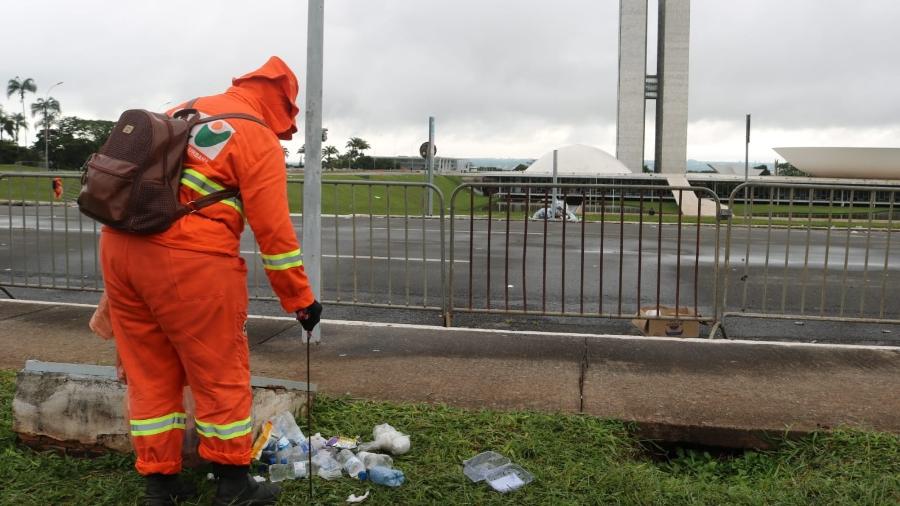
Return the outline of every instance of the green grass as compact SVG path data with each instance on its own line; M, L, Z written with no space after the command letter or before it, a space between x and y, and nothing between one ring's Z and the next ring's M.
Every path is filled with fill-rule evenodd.
M897 504L900 499L900 436L847 430L810 436L800 441L783 443L778 451L750 452L730 457L680 449L667 459L649 457L647 450L655 447L634 437L624 424L586 416L456 409L438 405L380 403L337 398L320 398L315 408L315 429L325 434L369 435L373 424L388 422L412 435L411 453L395 458L395 466L405 471L408 482L396 490L357 482L345 477L334 482L315 481L316 504L340 504L350 493L363 494L368 487L373 491L366 505L415 504L483 504L760 505L779 504L876 505ZM14 374L0 370L0 504L135 504L141 496L142 482L133 470L131 456L110 455L91 460L36 452L18 445L10 428ZM536 481L521 490L505 497L480 484L471 484L461 471L461 461L489 448L504 454L536 475ZM306 504L307 480L287 482L281 504ZM208 504L213 485L203 479L203 468L189 475L199 482L204 494L198 504Z

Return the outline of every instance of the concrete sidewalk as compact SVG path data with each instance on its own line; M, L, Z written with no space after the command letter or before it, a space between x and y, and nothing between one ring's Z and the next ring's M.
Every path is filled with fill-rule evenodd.
M323 393L382 400L440 402L463 407L575 412L636 422L644 435L668 440L726 446L765 446L766 433L801 432L847 425L900 433L900 348L851 346L537 333L326 321L324 342L312 350L312 380ZM87 328L92 306L0 301L0 368L21 369L26 359L110 365L114 362L114 346L93 336ZM289 318L251 317L249 327L252 374L298 380L305 379L305 351L299 340L301 329Z

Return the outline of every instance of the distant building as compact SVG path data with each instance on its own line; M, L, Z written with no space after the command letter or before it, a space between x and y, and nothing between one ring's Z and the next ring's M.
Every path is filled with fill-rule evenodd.
M374 156L375 166L376 170L422 171L426 170L426 160L417 156L396 156L392 157L382 156ZM435 157L434 162L434 169L436 173L445 173L468 172L472 169L471 163L467 159L461 158L439 157Z
M849 178L865 178L895 180L900 179L900 148L865 148L843 147L779 147L773 149L796 168L814 177Z

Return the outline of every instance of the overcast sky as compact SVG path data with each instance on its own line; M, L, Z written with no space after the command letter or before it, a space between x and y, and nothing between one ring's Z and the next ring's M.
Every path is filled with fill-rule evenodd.
M378 155L413 154L427 135L427 116L437 117L437 146L444 156L533 158L563 144L586 143L615 153L618 0L326 0L324 121L330 141L341 149L349 136L365 137ZM753 113L752 159L770 161L777 156L770 148L785 145L900 146L900 0L693 0L691 18L690 115L687 156L702 160L743 160L744 114ZM60 101L64 114L113 120L127 108L164 109L164 104L225 90L231 78L258 67L271 55L280 55L300 76L302 110L305 79L306 1L132 0L32 0L4 3L0 81L17 76L35 78L41 97L52 83L65 82L50 93ZM8 112L21 108L13 99L1 103ZM288 145L294 152L302 143L302 131Z

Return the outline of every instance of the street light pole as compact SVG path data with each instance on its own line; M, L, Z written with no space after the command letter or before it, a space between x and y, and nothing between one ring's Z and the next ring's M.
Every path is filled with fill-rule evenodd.
M49 88L45 94L45 98L43 106L44 110L45 134L45 168L49 171L50 169L48 141L49 143L49 122L47 116L47 112L48 102L50 91L57 86L62 85L64 82L58 82Z

